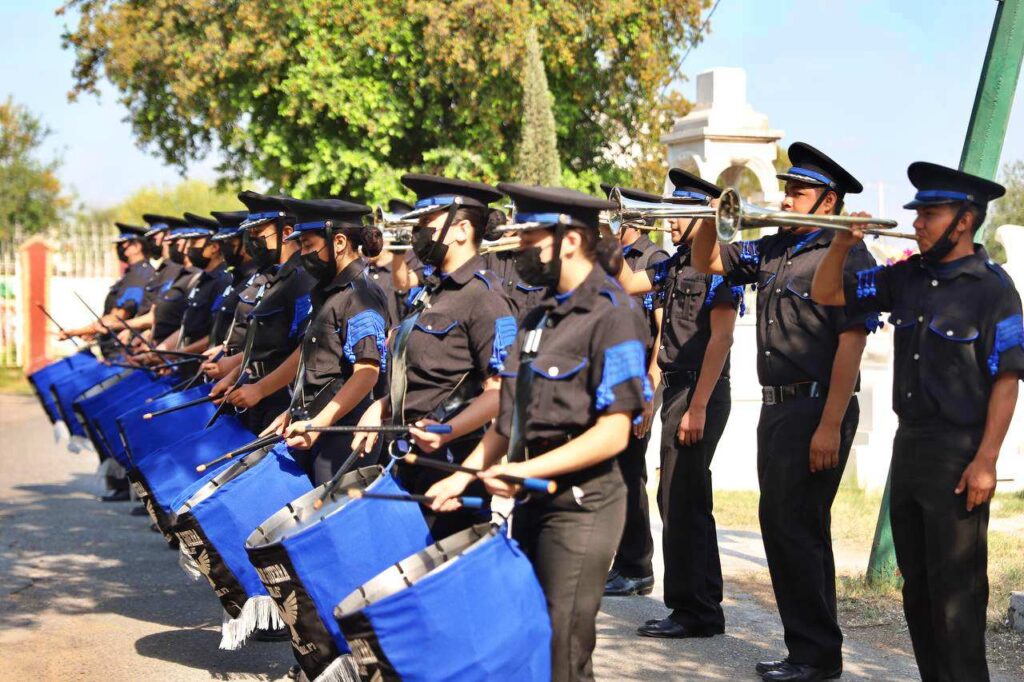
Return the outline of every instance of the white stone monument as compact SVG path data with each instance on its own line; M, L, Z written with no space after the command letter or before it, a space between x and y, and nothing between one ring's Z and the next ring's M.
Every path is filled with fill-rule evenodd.
M749 169L757 179L761 190L761 196L747 197L762 205L777 206L783 198L776 176L777 141L783 137L783 131L770 128L767 116L755 111L746 100L746 73L742 68L718 67L699 74L697 78L697 99L694 109L686 116L677 120L669 133L662 138L668 149L669 167L679 167L695 173L712 183L722 177L722 185L734 184L743 168Z

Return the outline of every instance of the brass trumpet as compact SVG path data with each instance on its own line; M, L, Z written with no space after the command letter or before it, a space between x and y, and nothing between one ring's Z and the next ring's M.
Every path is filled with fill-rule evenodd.
M489 253L494 253L511 251L519 249L521 245L521 240L519 236L513 236L509 237L503 237L493 241L485 241L481 244L480 253L482 255Z
M715 217L715 210L709 206L677 203L668 198L662 202L653 202L631 199L622 195L619 188L615 186L609 194L609 200L619 204L619 208L608 212L608 223L614 234L618 233L623 225L629 225L643 230L654 231L671 232L670 228L645 225L643 221L651 219L702 219Z
M720 240L728 242L740 231L768 227L808 227L835 230L851 231L854 226L865 226L862 231L867 234L907 239L918 241L915 235L888 229L898 226L895 220L864 217L808 214L769 210L743 201L735 189L729 188L721 194L715 215L717 236Z

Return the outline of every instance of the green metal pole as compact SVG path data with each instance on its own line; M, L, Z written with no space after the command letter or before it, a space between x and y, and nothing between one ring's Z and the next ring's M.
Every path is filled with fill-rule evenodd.
M998 0L993 26L960 161L960 170L994 180L999 170L999 163L1005 135L1024 56L1024 0ZM866 577L870 583L892 580L897 574L890 519L890 477L887 481L877 524ZM976 240L982 240L983 233L980 229L976 234Z

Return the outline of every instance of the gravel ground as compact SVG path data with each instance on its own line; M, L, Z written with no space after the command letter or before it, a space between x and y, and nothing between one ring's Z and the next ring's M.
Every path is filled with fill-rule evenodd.
M49 425L33 397L0 396L0 583L0 680L159 680L173 682L220 680L281 680L292 661L288 643L250 643L236 652L218 651L220 608L206 584L189 581L159 537L148 530L148 518L128 516L130 504L104 504L96 501L95 456L87 452L72 454L54 443ZM721 529L720 539L726 583L726 636L690 641L645 639L634 635L637 624L665 614L659 588L651 597L605 600L599 620L595 667L600 680L757 680L752 664L783 651L781 625L776 614L730 583L729 577L766 571L758 533ZM918 679L906 639L880 644L848 631L844 679L899 680ZM660 552L656 559L656 573L660 576Z

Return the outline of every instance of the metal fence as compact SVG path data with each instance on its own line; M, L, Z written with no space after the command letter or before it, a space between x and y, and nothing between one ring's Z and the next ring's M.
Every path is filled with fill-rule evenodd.
M120 266L111 242L114 233L110 226L75 222L71 222L52 227L41 235L51 244L48 277L99 278L111 280L119 274ZM0 230L0 234L13 235L0 240L0 367L20 366L22 361L20 308L21 282L19 247L29 236L17 227L11 231Z

